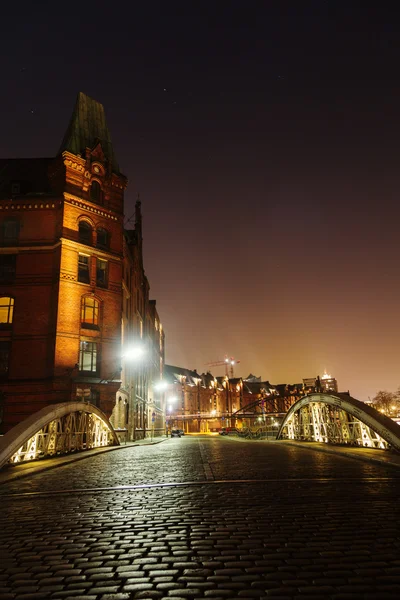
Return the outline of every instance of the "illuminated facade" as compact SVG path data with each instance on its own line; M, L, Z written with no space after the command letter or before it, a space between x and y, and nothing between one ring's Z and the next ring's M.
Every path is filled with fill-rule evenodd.
M142 223L141 204L138 199L135 208L135 225L134 229L124 231L123 244L122 315L122 356L121 387L117 394L117 401L111 417L111 422L117 430L123 430L125 439L132 440L165 434L165 421L164 392L159 385L163 377L165 345L165 336L156 307L156 302L149 297L150 286L144 270L142 244Z
M330 392L338 392L338 387L337 380L333 377L325 372L321 377L303 379L304 388L309 391Z
M118 167L105 119L103 105L80 93L68 128L57 157L49 159L0 159L0 378L2 393L2 430L5 431L45 405L73 400L89 400L110 416L115 403L115 395L120 386L121 325L123 243L123 200L127 180Z
M168 386L166 394L166 413L167 427L183 429L187 433L204 433L215 432L225 427L240 428L259 426L268 422L268 417L272 423L278 417L283 417L294 403L308 393L316 391L319 378L313 378L313 387L306 387L304 383L274 385L250 374L247 378L214 377L210 372L201 374L181 367L166 365L164 376Z
M225 426L237 426L236 419L232 418L232 414L243 406L244 397L243 392L243 382L241 378L215 377L209 372L200 375L196 371L169 365L165 365L164 379L168 385L166 393L166 418L169 429L174 428L181 428L187 433L204 433L215 431Z

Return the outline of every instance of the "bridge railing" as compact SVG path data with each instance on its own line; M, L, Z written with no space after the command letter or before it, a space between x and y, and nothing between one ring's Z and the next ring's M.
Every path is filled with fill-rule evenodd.
M69 402L55 405L50 405L32 415L5 434L0 440L0 468L7 463L13 464L102 446L119 445L119 441L113 428L106 415L95 406L84 402Z

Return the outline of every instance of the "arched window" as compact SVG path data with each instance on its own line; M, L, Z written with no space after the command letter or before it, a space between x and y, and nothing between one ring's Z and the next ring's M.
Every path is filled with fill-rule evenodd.
M103 228L98 228L97 231L97 247L107 249L109 248L109 234L107 230Z
M79 242L83 244L90 245L92 244L92 228L88 222L84 221L80 221L79 224Z
M11 324L13 320L14 299L6 296L0 298L0 325L5 324Z
M99 309L100 305L98 300L92 296L83 296L81 306L81 327L86 328L99 329Z
M102 192L101 187L98 181L94 180L93 180L91 184L90 191L90 198L92 202L99 204L101 204L102 198Z

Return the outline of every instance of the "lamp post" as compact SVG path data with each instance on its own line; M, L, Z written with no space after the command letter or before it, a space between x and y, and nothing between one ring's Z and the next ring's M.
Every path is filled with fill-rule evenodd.
M182 430L185 431L184 423L185 407L185 384L186 376L182 374L181 381L181 402L182 422Z
M161 397L160 406L158 407L159 413L161 410L161 414L165 417L165 393L168 387L168 383L164 380L160 380L154 384L153 385L154 390L159 393ZM152 416L152 420L153 432L154 430L154 422L156 415L155 411L154 413L154 407L157 411L157 405L154 406L156 407L153 406Z
M177 401L177 397L176 396L172 396L168 398L168 405L167 409L168 413L168 421L171 428L172 430L172 414L174 410L174 405L175 405Z
M128 346L125 350L122 357L125 368L131 362L133 366L132 370L133 378L129 377L130 381L129 390L129 398L131 401L133 410L128 412L133 413L133 428L132 426L133 441L136 440L137 416L136 411L137 413L138 380L138 365L143 364L147 353L145 346L142 344ZM132 383L132 378L133 380L133 386ZM128 427L129 423L127 423Z

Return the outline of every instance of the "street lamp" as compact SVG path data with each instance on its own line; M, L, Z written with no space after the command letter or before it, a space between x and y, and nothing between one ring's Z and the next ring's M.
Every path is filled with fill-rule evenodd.
M154 409L152 415L152 429L154 433L154 423L156 415L154 411L158 411L158 414L162 413L165 422L166 420L166 408L165 406L166 402L165 393L169 386L167 381L161 379L153 383L153 390L158 393L154 395L155 399L158 398L158 402L156 399L154 402Z
M176 396L172 396L168 398L169 405L168 403L168 410L166 426L167 434L167 438L168 436L168 426L170 425L172 430L172 422L171 424L172 419L172 415L174 408L173 404L174 405L177 401L177 397Z
M162 380L154 384L154 389L156 389L158 391L164 391L167 389L168 385L168 384L166 381Z
M137 345L139 346L132 346L127 348L124 352L123 357L125 360L129 360L136 361L141 359L145 356L146 352L145 348L143 346Z
M136 413L137 405L137 398L138 386L137 377L138 373L137 370L139 365L144 363L144 360L147 355L147 350L143 343L125 347L122 357L124 366L127 367L128 364L132 363L133 385L132 384L132 378L129 376L129 395L131 400L133 416L133 440L136 441L136 433L137 417ZM128 421L127 426L130 425Z

